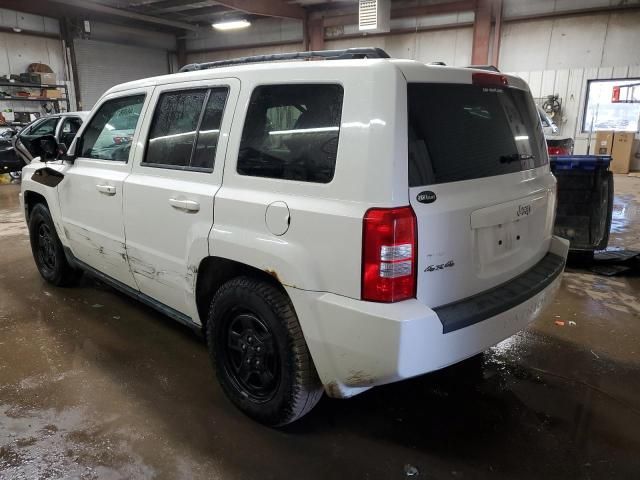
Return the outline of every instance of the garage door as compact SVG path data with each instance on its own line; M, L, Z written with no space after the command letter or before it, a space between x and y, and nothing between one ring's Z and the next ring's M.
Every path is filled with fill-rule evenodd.
M78 72L79 86L82 104L80 109L89 110L106 90L117 84L129 81L168 73L167 53L165 50L130 46L91 40L76 39L74 42Z

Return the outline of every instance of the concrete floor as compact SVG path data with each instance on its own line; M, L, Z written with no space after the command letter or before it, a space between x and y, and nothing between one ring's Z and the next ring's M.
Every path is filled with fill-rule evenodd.
M0 276L0 479L70 478L321 479L334 478L403 479L407 464L418 469L418 478L432 479L521 478L639 478L640 459L640 277L601 277L578 271L567 272L558 299L533 326L485 353L482 370L459 366L399 384L378 388L348 401L324 399L312 413L298 423L281 430L266 429L242 416L224 397L213 376L203 342L192 333L151 310L89 279L75 289L55 289L42 281L32 261L26 229L18 205L16 185L0 185L0 242L3 263ZM618 176L612 245L640 249L640 179Z

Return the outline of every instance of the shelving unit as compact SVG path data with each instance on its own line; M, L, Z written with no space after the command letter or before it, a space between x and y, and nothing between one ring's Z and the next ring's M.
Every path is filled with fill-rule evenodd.
M37 96L24 97L15 95L7 96L0 96L0 102L4 101L9 102L28 102L49 103L53 104L55 113L61 113L60 104L62 103L66 104L66 112L70 111L70 104L67 85L61 84L36 84L16 82L9 82L5 81L0 83L0 90L8 88L21 88L53 90L56 89L62 90L64 96L60 98L49 98ZM23 126L28 123L15 122L11 122L10 125L15 126Z

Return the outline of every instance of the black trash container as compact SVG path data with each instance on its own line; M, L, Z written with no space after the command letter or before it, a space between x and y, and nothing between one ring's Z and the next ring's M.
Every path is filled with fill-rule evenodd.
M569 156L550 156L551 169L557 179L557 212L553 233L570 241L570 251L592 252L596 250L602 250L607 247L612 218L613 200L613 176L609 169L611 156L573 155Z

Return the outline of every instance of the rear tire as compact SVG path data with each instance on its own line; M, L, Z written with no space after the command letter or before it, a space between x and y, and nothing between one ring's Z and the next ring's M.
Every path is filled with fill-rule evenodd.
M66 286L74 284L81 277L81 272L72 268L67 261L65 256L63 247L58 236L48 208L40 202L33 207L29 217L29 231L31 247L34 259L40 275L48 282L57 286Z
M290 300L282 289L272 283L247 277L238 277L227 282L218 290L211 303L206 330L206 336L211 360L216 371L218 380L225 394L240 410L253 419L270 426L281 426L292 422L309 412L321 398L323 391L301 330L297 317Z

